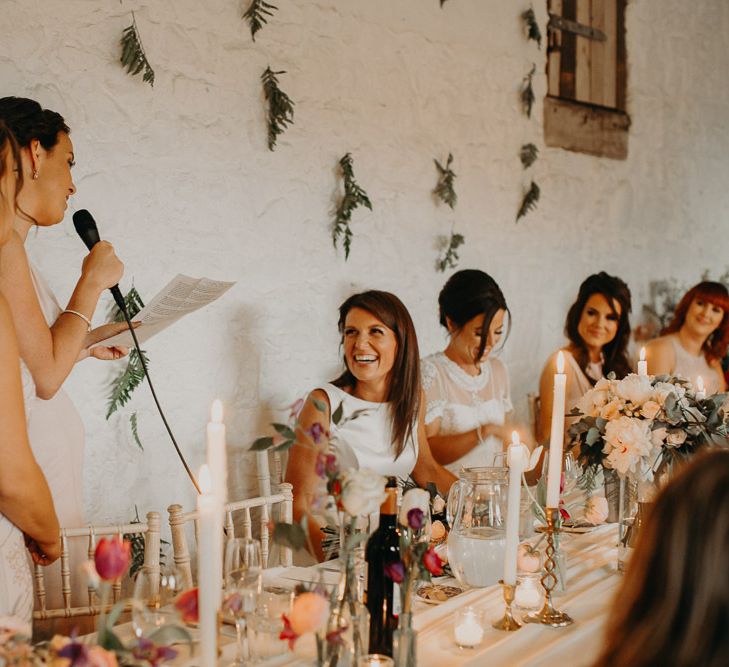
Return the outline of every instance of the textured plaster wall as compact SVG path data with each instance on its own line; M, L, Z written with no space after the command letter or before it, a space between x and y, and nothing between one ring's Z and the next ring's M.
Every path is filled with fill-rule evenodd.
M277 0L280 9L254 43L241 19L241 0L65 1L3 0L0 17L0 80L2 93L29 96L64 114L74 131L77 193L65 221L30 240L31 253L63 301L70 294L84 252L69 219L74 208L89 207L127 265L123 288L133 283L149 298L177 272L239 281L224 299L146 344L157 389L179 440L194 469L203 461L206 413L214 396L224 399L230 438L233 492L238 495L251 486L252 462L241 451L290 400L334 375L339 365L335 307L354 290L373 287L396 291L412 311L424 354L444 346L437 322L436 295L446 276L434 271L438 237L455 225L467 238L459 266L484 268L499 280L513 312L513 330L503 354L511 370L514 399L522 416L546 355L561 342L562 319L581 279L597 269L619 274L632 286L638 311L650 279L672 276L691 283L707 268L717 275L729 264L725 214L729 207L729 78L725 67L729 30L729 5L723 0L697 2L631 0L627 14L630 131L629 158L621 163L542 147L541 100L545 90L544 53L525 40L518 16L530 3L489 0L449 0L441 11L437 0ZM84 495L90 520L121 519L178 501L190 507L193 496L144 386L121 416L104 421L106 386L116 368L89 360L77 367L67 385L82 413L88 430ZM339 186L336 164L347 150L354 155L356 175L371 197L375 210L355 212L353 250L348 262L331 248L330 224ZM280 82L296 103L296 122L273 153L267 150L260 76L267 65L287 71ZM134 9L146 49L158 75L154 89L126 75L118 64L118 40ZM513 218L527 179L516 156L520 145L533 140L542 151L533 173L543 192L538 209L516 225ZM432 158L442 159L454 152L459 202L455 212L436 205L430 193L437 179ZM534 60L538 65L536 109L530 122L520 113L517 96L520 80ZM132 410L139 411L143 453L131 442L126 420ZM546 21L546 2L533 3L543 26Z

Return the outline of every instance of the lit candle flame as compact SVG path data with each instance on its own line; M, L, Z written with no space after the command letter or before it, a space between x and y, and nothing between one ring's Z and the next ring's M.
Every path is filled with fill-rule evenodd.
M558 352L556 366L557 364L557 373L559 374L563 374L564 372L565 363L564 359L564 355L562 351Z
M198 481L200 489L202 494L210 494L212 485L211 474L209 468L207 464L203 464L200 469L198 477Z
M697 391L703 393L705 392L705 387L704 382L702 376L698 375L700 376L697 376Z
M222 403L219 399L215 399L212 404L211 409L211 421L217 423L221 423L223 419L223 410Z
M645 347L642 347L640 350L640 361L645 361L646 359L646 352Z

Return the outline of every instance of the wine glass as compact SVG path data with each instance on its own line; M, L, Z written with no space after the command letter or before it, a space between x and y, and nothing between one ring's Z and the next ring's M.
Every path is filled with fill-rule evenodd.
M261 592L262 578L262 562L260 541L249 538L231 538L226 545L224 567L225 586L223 607L225 611L231 614L235 620L238 644L238 651L234 665L247 665L246 626L246 618L247 614L255 611L258 598Z
M183 579L178 569L172 566L155 573L143 567L136 576L133 593L131 614L134 633L139 638L150 635L164 626L179 624L180 620L179 615L173 603L174 599L183 591Z

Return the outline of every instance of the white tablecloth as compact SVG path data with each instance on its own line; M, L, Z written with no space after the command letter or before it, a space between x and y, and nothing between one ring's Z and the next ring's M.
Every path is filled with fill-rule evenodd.
M414 625L418 633L417 662L419 667L460 667L464 666L515 667L520 665L532 667L586 667L593 663L601 646L604 621L620 579L617 573L617 526L613 524L596 528L586 534L563 534L562 545L567 557L568 581L567 592L553 598L555 607L570 614L575 622L564 629L525 623L517 632L504 632L493 629L490 624L502 616L504 607L500 586L471 590L438 606L429 606L419 602L415 608ZM453 642L453 622L455 609L470 605L483 610L487 626L482 645L476 649L459 649ZM307 581L313 580L310 568L297 568L292 571L273 570L266 579L271 582L289 586L294 583L288 576ZM266 664L279 666L305 664L294 656L286 656ZM337 578L335 573L327 572L326 576Z

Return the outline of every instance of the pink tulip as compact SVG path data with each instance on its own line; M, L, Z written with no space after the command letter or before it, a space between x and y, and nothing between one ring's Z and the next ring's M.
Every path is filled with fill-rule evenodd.
M96 569L100 577L107 581L113 581L119 579L127 570L129 566L131 558L131 543L123 540L121 536L120 535L110 538L102 538L97 545L95 552L94 559Z
M180 594L175 601L175 608L180 612L181 618L184 623L197 623L199 618L198 605L198 588L192 588Z
M436 552L434 547L430 547L423 555L423 564L432 576L439 576L443 574L443 562L440 557Z

